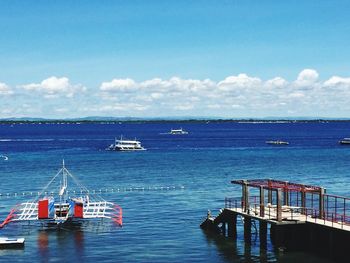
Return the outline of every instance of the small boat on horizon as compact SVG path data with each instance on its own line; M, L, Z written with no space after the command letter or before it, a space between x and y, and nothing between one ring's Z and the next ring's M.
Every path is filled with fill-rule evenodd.
M189 133L181 128L179 129L171 129L169 133L167 134L178 135L182 135L187 134Z
M107 150L116 151L139 151L146 150L145 148L141 146L141 142L136 140L136 137L135 140L124 140L122 136L121 137L118 141L118 139L115 139L115 142L108 147Z
M350 138L344 138L338 142L340 143L338 144L345 145L350 145Z
M8 160L8 157L4 155L0 155L0 158L4 158L2 159L6 161Z
M289 142L285 141L277 140L269 140L271 141L266 141L266 144L273 145L289 145Z

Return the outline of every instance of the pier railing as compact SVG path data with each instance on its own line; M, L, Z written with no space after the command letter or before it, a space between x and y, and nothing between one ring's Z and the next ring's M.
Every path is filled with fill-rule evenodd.
M320 212L316 205L312 205L317 202L311 198L305 203L310 206L298 206L299 203L296 201L297 206L289 205L282 205L280 213L281 213L282 221L307 221L321 224L334 226L336 224L342 228L345 226L350 226L350 218L349 214L350 210L350 199L344 197L333 195L325 195L324 204L325 209L320 218ZM241 197L237 198L225 198L225 208L232 209L243 212L250 215L276 221L278 216L277 206L269 203L263 205L258 202L258 196L250 196L248 207L246 205Z

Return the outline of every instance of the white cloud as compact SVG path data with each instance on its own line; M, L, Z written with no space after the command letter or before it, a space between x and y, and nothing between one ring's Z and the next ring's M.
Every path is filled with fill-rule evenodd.
M220 109L221 107L221 105L217 104L211 104L206 106L210 109Z
M195 108L194 104L199 103L202 97L215 90L216 83L208 79L203 80L187 79L182 79L178 77L173 77L165 81L164 79L156 78L141 82L137 82L131 79L115 79L110 82L103 82L100 86L100 97L115 107L119 110L132 110L127 106L137 104L136 108L142 110L151 108L155 109L161 107L158 105L163 105L167 111L177 110L182 111L187 110L191 110ZM119 104L116 106L115 101Z
M126 79L113 79L112 81L108 82L103 82L100 87L101 92L102 91L111 92L126 92L138 90L135 82L134 81L134 80L128 78Z
M8 115L13 114L13 109L5 108L6 109L1 109L0 112L3 116L10 116Z
M38 113L40 113L40 109L32 105L24 103L20 105L16 105L13 101L13 103L9 103L9 104L4 106L0 104L0 117L14 117L35 116L39 116Z
M301 92L294 92L290 94L287 96L290 98L302 98L306 96Z
M225 79L217 84L217 86L220 90L224 91L228 91L238 89L238 90L243 89L247 89L258 88L260 87L262 83L261 79L254 77L249 77L248 75L244 74L240 74L236 76L230 76Z
M113 105L113 98L120 103L113 108L120 110L128 111L132 114L133 109L127 105L141 105L145 111L155 112L159 114L175 114L184 111L191 115L241 116L248 113L254 116L263 116L270 115L288 116L292 112L299 115L317 115L328 107L330 111L334 108L339 108L338 102L343 103L350 98L350 78L344 78L335 76L325 81L320 81L318 72L313 69L304 69L297 76L295 80L289 81L279 76L266 80L243 73L227 77L220 81L215 82L209 79L200 80L175 77L166 80L158 78L137 82L131 79L120 79L113 84L110 81L108 89L105 82L101 84L100 89L102 93L108 93L108 101L104 100L108 105ZM343 109L350 109L347 105Z
M55 112L60 113L66 113L70 111L70 109L68 108L55 108Z
M303 69L299 74L295 83L298 86L309 86L314 84L317 82L319 75L317 71L313 69Z
M0 95L9 95L13 94L13 92L9 86L4 83L1 83L0 81Z
M154 92L149 95L153 98L151 99L160 99L164 97L164 94L163 94L159 92Z
M84 110L91 110L95 112L111 112L115 114L118 114L120 111L124 113L130 111L144 111L148 109L148 106L142 105L143 104L131 103L116 103L116 104L100 106L101 107L92 107L84 108Z
M236 104L233 104L229 106L232 108L235 109L244 108L240 105Z
M209 90L216 85L215 83L208 79L203 80L197 80L189 79L185 80L178 77L173 77L168 80L163 80L159 78L156 78L138 83L133 80L128 78L124 79L114 79L109 82L103 82L100 86L100 90L104 92L108 92L112 93L117 92L121 93L124 92L140 92L138 91L147 92L160 93L167 92L165 93L188 92L196 92Z
M73 97L76 93L86 91L86 87L82 86L81 84L77 84L75 85L71 84L68 78L64 77L58 78L54 76L53 76L44 80L40 83L33 83L20 86L25 90L30 91L35 91L42 94L47 98L55 98L61 96L69 97L69 98Z
M139 84L140 87L144 89L146 89L152 91L158 91L163 92L161 91L167 90L169 89L171 85L170 81L166 81L159 78L153 78L155 79L147 80Z
M194 105L188 104L181 104L179 105L175 105L174 108L176 110L184 111L191 110L194 108Z
M81 115L136 116L172 116L179 115L237 117L290 116L294 115L303 116L340 116L347 117L350 110L350 77L342 77L335 75L326 80L321 80L317 71L312 69L305 69L296 75L295 79L287 80L279 76L265 80L259 77L243 73L226 77L219 81L194 79L185 79L178 77L174 77L167 79L155 78L139 82L130 78L120 79L115 78L108 82L102 82L97 90L90 93L86 92L71 103L65 103L64 99L82 93L87 89L80 84L74 85L65 77L60 78L51 77L40 82L20 86L14 91L4 83L0 83L0 95L7 95L15 93L17 106L13 105L13 100L4 96L0 111L2 115L27 115L34 111L37 116L43 113L59 116ZM41 98L59 98L47 102ZM30 107L18 107L21 105L30 105Z
M288 82L284 79L280 77L276 77L272 79L266 81L264 86L268 88L282 88L287 86L288 84Z
M333 76L328 80L324 82L324 86L327 87L341 87L350 89L350 78L344 78L337 76Z

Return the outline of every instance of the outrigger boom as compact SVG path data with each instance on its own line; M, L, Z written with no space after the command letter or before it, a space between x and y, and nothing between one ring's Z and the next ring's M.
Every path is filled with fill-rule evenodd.
M9 214L4 221L0 225L0 229L10 222L21 221L36 221L45 222L49 225L56 225L77 220L107 218L113 220L117 225L122 226L122 207L111 202L108 202L98 195L91 195L89 190L79 182L77 178L72 175L66 168L63 159L62 167L59 171L44 188L33 201L21 203L11 210ZM54 184L60 176L61 178L59 192L55 199L53 192L48 196L48 188ZM68 191L68 178L71 178L77 187L78 190ZM72 197L68 196L68 193L83 193L86 195Z

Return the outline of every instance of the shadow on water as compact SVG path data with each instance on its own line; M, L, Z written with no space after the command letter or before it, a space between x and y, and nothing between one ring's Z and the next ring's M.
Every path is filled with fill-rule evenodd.
M37 244L39 256L46 259L51 257L60 256L56 254L66 255L70 257L68 258L75 259L84 258L85 253L84 238L84 231L79 227L60 227L62 228L52 229L38 230L37 235Z
M268 250L262 249L259 248L259 244L255 243L254 242L250 245L244 242L243 239L239 239L235 240L230 238L225 237L217 232L202 230L205 236L208 246L215 245L217 249L219 254L224 262L259 262L263 263L267 262L300 263L329 263L334 262L326 258L321 258L316 255L300 251L279 250L269 246Z
M255 247L243 242L242 240L236 240L225 237L215 232L211 231L202 230L205 236L208 246L212 246L214 244L216 247L220 256L221 256L224 262L272 262L277 260L270 255L268 255L266 250L260 249L256 252L260 254L251 253L253 248L255 251Z

